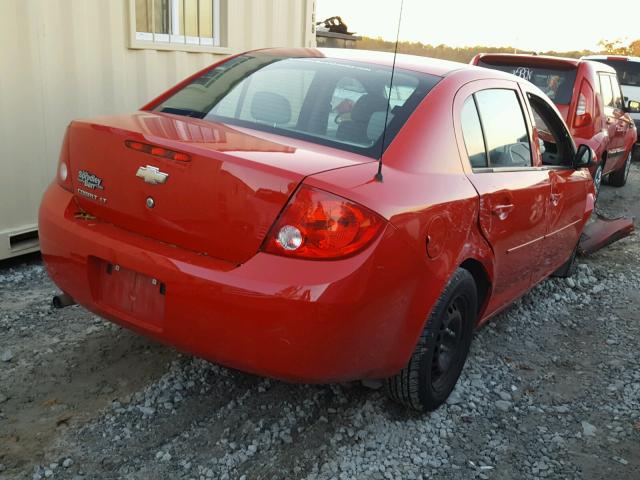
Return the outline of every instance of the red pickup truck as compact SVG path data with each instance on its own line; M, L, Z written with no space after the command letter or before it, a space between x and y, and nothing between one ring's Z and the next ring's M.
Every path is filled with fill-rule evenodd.
M471 64L510 73L530 81L546 93L549 98L554 102L564 118L576 143L589 145L596 153L598 161L590 170L593 177L597 193L603 178L607 175L608 183L614 186L623 186L626 182L631 162L633 146L637 138L636 128L624 105L622 92L614 68L598 62L566 58L518 54L478 54L471 60ZM540 140L544 141L545 132L538 132Z

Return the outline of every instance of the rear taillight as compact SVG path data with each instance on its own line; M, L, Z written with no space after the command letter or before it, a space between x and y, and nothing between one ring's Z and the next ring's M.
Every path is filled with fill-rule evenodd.
M330 193L307 186L303 186L298 190L268 234L263 247L264 252L293 257L312 259L336 259L353 254L363 249L378 235L385 223L384 219L366 208L348 200Z
M574 123L575 128L587 127L592 123L593 119L593 91L589 84L584 80L583 80L580 91L576 108Z
M56 177L57 183L63 188L69 191L73 191L71 179L71 170L69 150L69 129L67 129L61 147Z
M585 114L587 110L587 103L585 98L583 94L581 93L580 93L577 107L576 114L577 116L581 116Z

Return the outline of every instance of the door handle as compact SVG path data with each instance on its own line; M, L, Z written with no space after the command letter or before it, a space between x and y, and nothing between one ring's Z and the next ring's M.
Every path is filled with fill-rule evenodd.
M512 204L503 204L501 205L496 205L492 207L492 213L496 215L500 220L505 220L512 211L514 210L515 206Z
M550 198L553 205L553 206L557 206L561 200L562 194L558 193L551 193Z

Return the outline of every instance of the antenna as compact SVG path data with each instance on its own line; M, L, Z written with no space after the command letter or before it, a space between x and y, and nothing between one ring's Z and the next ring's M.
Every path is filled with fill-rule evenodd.
M390 109L390 103L394 77L396 60L399 42L399 36L401 24L404 0L400 0L400 9L398 21L398 26L393 59L389 90L389 96L387 102L382 140L379 159L378 162L378 170L374 178L377 181L382 182L383 178L382 173L382 158L384 151L388 118Z

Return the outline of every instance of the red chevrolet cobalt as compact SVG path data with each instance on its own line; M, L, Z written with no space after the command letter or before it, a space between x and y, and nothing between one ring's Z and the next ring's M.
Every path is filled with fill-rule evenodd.
M533 84L506 73L461 64L399 55L392 78L393 55L366 51L295 49L254 51L230 58L194 75L133 114L73 121L66 134L55 180L45 193L40 210L40 244L50 277L68 297L107 319L206 359L249 372L298 382L332 382L359 379L386 379L389 396L410 407L430 411L446 401L465 363L473 330L552 273L567 274L571 270L580 233L594 206L594 188L588 170L595 155L586 145L577 149L555 106ZM537 139L545 131L544 152Z

